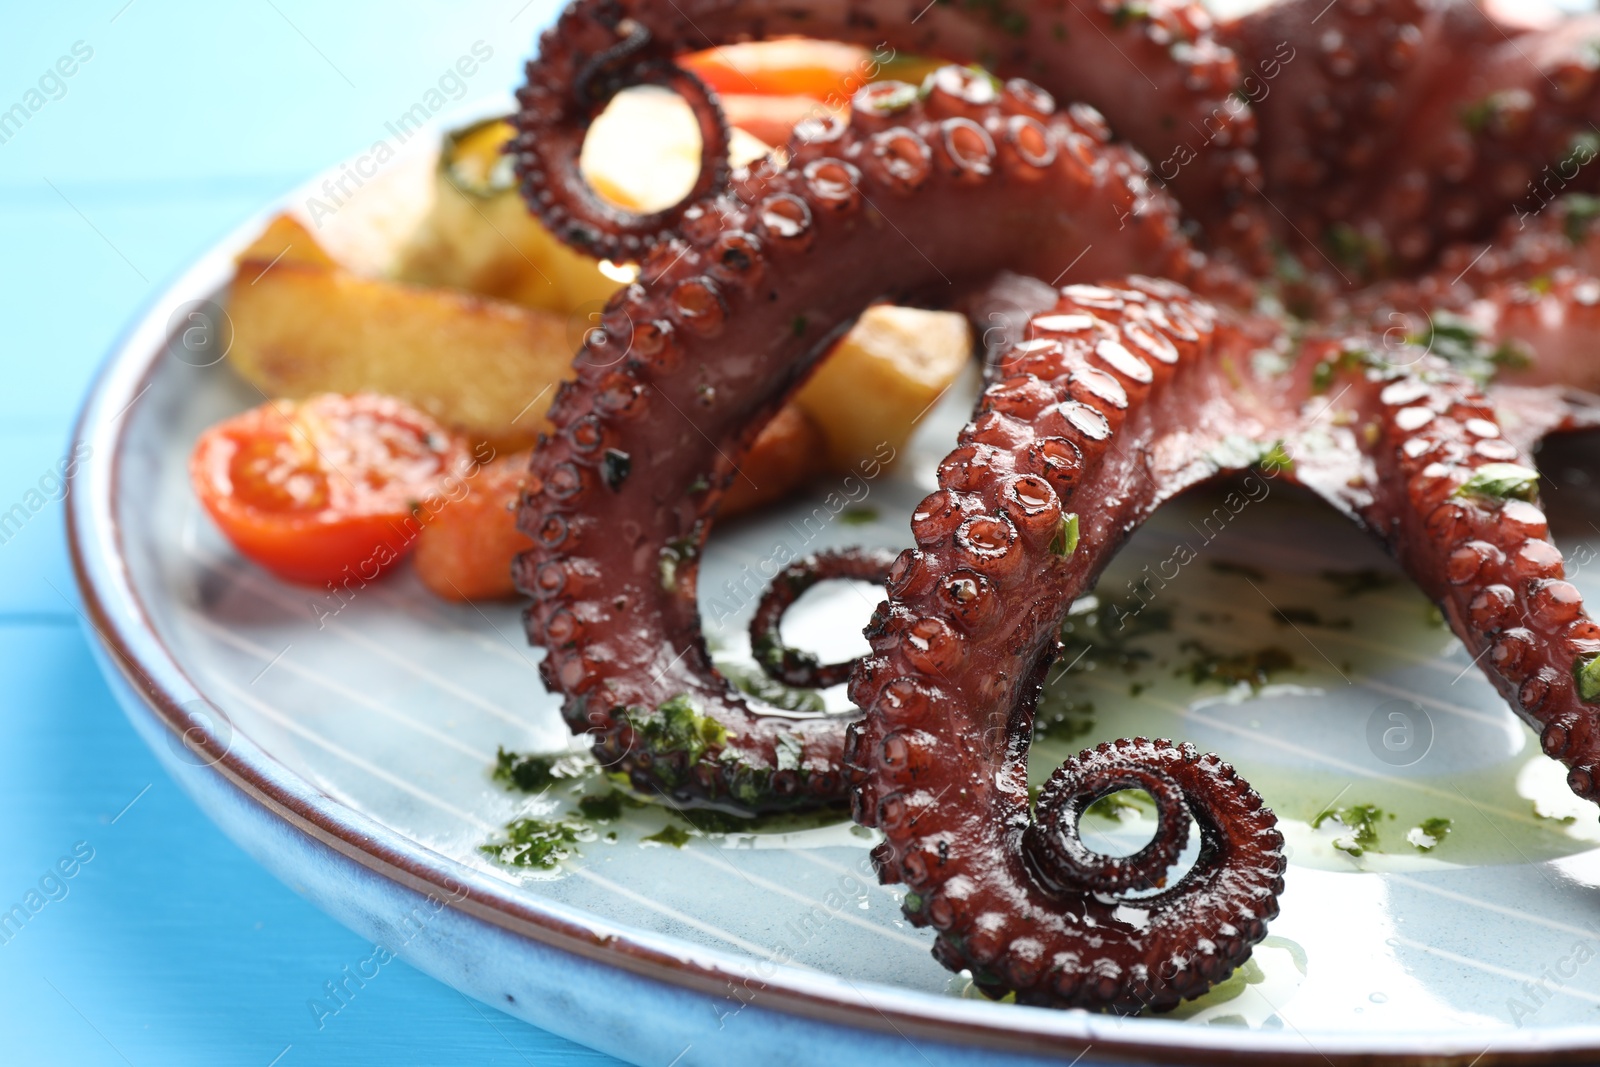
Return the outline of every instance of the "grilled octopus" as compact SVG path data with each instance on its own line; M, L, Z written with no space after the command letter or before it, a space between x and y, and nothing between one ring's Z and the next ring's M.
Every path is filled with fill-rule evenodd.
M1595 424L1582 332L1600 316L1586 201L1525 208L1541 168L1557 167L1564 195L1586 189L1596 68L1593 22L1519 26L1460 2L1353 0L1321 15L1295 0L1221 26L1192 3L891 6L882 2L770 5L724 0L577 0L545 35L522 90L512 150L528 204L562 239L597 256L639 262L639 279L614 296L554 401L519 516L535 546L516 563L544 679L605 764L675 803L758 813L842 803L885 837L873 853L882 879L906 883L905 914L937 932L935 956L995 997L1118 1012L1169 1008L1229 975L1275 917L1286 861L1273 813L1225 761L1163 738L1110 741L1067 761L1030 800L1026 774L1033 710L1066 614L1130 533L1172 495L1271 455L1292 457L1277 468L1379 538L1427 594L1583 797L1600 790L1600 628L1588 619L1539 508L1531 452L1543 435ZM697 561L743 448L863 309L879 300L975 307L1001 278L1032 277L1014 329L989 352L980 402L911 522L915 546L893 559L850 553L796 563L760 607L752 632L765 669L791 684L836 684L848 668L808 662L776 639L782 612L807 584L832 577L883 578L887 587L848 689L862 717L795 714L741 696L712 667L695 608ZM785 151L735 173L725 163L728 127L713 93L673 61L684 50L790 33L893 46L992 67L944 66L919 87L881 81L862 88L847 111L801 121ZM643 217L615 209L586 186L577 163L586 127L618 90L657 84L682 94L698 117L705 154L696 187L676 207ZM1133 857L1102 856L1083 845L1077 820L1093 800L1132 787L1156 800L1157 834ZM1467 342L1436 352L1425 340L1446 317ZM1199 826L1199 858L1174 877L1192 823ZM1280 371L1259 352L1294 355Z

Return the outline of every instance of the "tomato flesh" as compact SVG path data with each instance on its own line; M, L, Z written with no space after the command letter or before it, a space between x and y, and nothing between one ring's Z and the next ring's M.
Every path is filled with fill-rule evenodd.
M719 94L747 94L809 97L835 109L845 106L856 91L869 82L891 78L916 84L939 64L919 56L900 56L887 49L876 51L838 42L797 38L787 38L727 45L681 57L679 62Z
M241 554L282 578L314 585L375 578L406 555L430 514L442 505L441 486L452 475L465 472L470 461L465 446L426 415L395 399L368 394L345 396L329 394L301 401L275 400L213 426L199 438L189 464L192 484L208 513Z

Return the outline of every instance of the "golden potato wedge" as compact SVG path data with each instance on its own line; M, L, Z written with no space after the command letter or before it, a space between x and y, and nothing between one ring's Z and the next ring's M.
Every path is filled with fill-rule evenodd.
M605 301L629 275L626 267L606 267L559 242L530 212L517 189L509 158L501 150L515 132L505 120L489 120L450 134L441 150L433 210L399 257L398 277L419 284L460 288L529 306L570 312ZM645 213L673 205L691 188L698 170L700 143L697 125L687 105L677 95L651 86L621 92L591 127L579 166L599 194L626 209ZM736 166L767 154L767 145L736 129L730 146Z
M555 383L568 376L576 332L627 274L566 249L531 216L512 187L509 162L499 151L511 129L505 122L491 120L450 135L435 178L437 202L402 256L401 283L378 280L343 271L306 228L290 216L279 217L243 255L231 293L235 367L268 395L301 396L324 391L377 391L399 396L472 438L515 449L535 438ZM760 480L763 501L803 480L823 464L848 469L886 443L899 450L920 416L960 370L971 342L959 316L885 307L872 309L832 353L796 400L807 419L792 411L775 422L751 463L771 461ZM687 106L670 93L642 90L623 93L599 122L584 151L590 178L625 206L646 212L673 201L692 180L699 138ZM638 166L641 137L669 164L654 168ZM730 491L729 508L755 505L741 478ZM760 141L738 141L746 156L766 151ZM803 443L786 452L769 442Z
M529 211L515 187L509 159L500 154L500 148L513 132L508 122L493 120L471 126L448 137L441 151L433 209L400 253L396 270L399 279L421 285L456 288L506 300L529 307L565 312L606 299L618 286L618 281L602 273L598 262L569 249L548 232Z
M357 276L338 269L299 262L242 261L227 298L234 338L230 358L236 370L268 396L301 397L323 392L378 392L401 398L469 437L507 450L528 445L545 425L543 417L556 383L568 375L573 353L564 316L452 290L432 289Z
M827 443L829 465L847 471L888 443L898 454L919 421L955 379L972 354L972 336L964 315L885 305L869 308L800 390L794 401L818 424Z
M286 263L329 268L338 265L317 239L299 220L288 214L279 214L270 221L267 228L255 241L236 257L236 262Z

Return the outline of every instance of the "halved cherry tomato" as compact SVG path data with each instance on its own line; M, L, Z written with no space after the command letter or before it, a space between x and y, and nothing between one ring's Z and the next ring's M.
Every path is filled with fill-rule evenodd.
M778 95L728 92L719 95L729 125L745 132L767 145L785 145L789 142L795 125L804 119L830 113L827 108L813 97L802 95Z
M346 396L328 394L301 401L275 400L210 427L198 440L190 462L191 482L204 507L240 553L284 579L316 585L352 578L368 582L404 557L430 514L445 505L442 489L452 475L469 476L470 459L464 444L424 414L395 399L369 394Z
M872 50L838 42L798 38L787 38L722 46L680 58L680 63L720 94L800 95L821 101L834 108L843 107L860 87L869 82L891 78L916 84L938 64L922 57L900 56L888 49Z

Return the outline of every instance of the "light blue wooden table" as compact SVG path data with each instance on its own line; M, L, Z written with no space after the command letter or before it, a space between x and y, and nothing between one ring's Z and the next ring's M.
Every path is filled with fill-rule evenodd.
M45 504L20 531L0 534L0 911L31 902L40 908L19 932L0 929L0 1063L97 1065L544 1064L613 1061L479 1005L399 962L320 1029L307 1001L373 949L277 882L214 828L162 772L112 702L89 657L63 544L62 510L47 474L62 456L78 402L111 341L165 280L258 207L323 167L365 147L479 40L495 51L462 95L490 95L515 85L521 59L554 8L550 0L343 0L336 4L306 0L105 0L52 4L0 1L0 116L15 103L38 104L23 124L0 124L0 513L42 488ZM55 867L75 851L91 858L61 880Z

